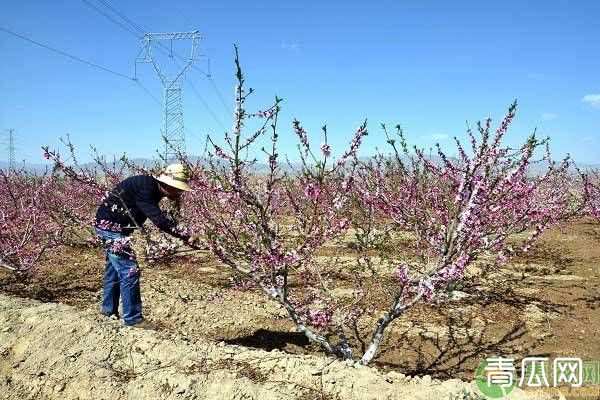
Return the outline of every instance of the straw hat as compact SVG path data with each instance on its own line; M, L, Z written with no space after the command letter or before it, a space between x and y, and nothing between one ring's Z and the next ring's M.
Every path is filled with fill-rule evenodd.
M183 165L179 164L172 164L167 166L161 175L155 178L159 181L172 187L185 191L192 191L192 188L188 184L189 177L187 169Z

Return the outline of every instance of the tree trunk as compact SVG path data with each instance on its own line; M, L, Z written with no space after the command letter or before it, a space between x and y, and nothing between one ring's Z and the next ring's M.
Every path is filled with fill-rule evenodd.
M399 306L397 303L399 299L395 299L391 309L385 316L379 319L376 326L369 346L358 363L361 365L367 365L373 358L377 350L383 336L383 332L389 324L391 322L402 314L407 309L411 307L419 301L425 293L421 290L410 302Z

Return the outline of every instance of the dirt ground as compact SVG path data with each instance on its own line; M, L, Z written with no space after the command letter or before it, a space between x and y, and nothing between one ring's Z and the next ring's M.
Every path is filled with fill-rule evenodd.
M421 303L392 324L386 332L385 340L373 365L383 373L394 371L411 376L430 376L436 379L453 379L472 380L476 367L487 357L501 355L519 360L526 356L579 357L584 360L600 360L600 224L590 220L583 220L568 226L562 231L555 229L546 232L534 250L525 257L516 259L499 270L466 281L450 299L438 304ZM257 290L238 292L225 289L231 284L232 274L207 254L197 254L185 263L174 265L142 265L142 293L145 317L159 325L162 331L178 334L194 340L206 340L270 351L274 349L297 355L314 355L325 357L319 349L296 331L283 310ZM98 312L102 285L103 257L100 250L83 250L73 248L47 255L39 274L26 281L19 281L7 272L0 271L0 293L50 302L58 302L93 312ZM367 320L360 333L368 336L372 325ZM209 300L215 293L222 297L220 301ZM354 336L355 345L361 346Z
M474 384L455 379L440 381L427 376L411 377L395 372L381 373L374 369L325 357L288 354L275 349L269 352L218 342L197 339L164 330L156 331L124 327L120 321L107 319L90 310L82 310L59 303L47 303L0 294L0 399L37 400L55 399L100 400L130 399L134 400L179 399L242 399L265 400L288 399L424 400L437 399L474 399ZM510 400L533 398L518 388L511 395Z

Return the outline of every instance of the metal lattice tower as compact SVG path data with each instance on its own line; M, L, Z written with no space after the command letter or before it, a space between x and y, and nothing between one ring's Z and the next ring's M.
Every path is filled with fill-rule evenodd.
M199 42L202 38L198 31L169 33L147 33L141 40L143 46L136 59L136 63L150 63L158 75L164 88L163 119L162 134L165 139L164 157L166 162L179 152L185 154L185 143L184 120L181 87L187 71L196 59L196 52ZM169 76L157 63L153 55L153 42L169 52L169 57L173 58L173 44L174 40L191 40L191 50L189 58L180 70ZM164 44L165 40L169 42L169 48Z
M14 133L14 129L8 129L8 157L9 169L10 171L14 171L15 167L15 154Z

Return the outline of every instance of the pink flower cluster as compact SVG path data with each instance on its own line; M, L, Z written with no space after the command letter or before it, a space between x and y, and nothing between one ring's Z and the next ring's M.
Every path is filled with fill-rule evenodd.
M513 104L493 136L490 133L490 119L478 125L479 136L468 130L471 146L470 155L457 140L459 159L451 159L444 154L439 146L437 150L438 162L418 148L411 154L399 126L397 132L401 148L396 147L396 139L387 138L394 152L391 160L378 159L373 163L362 165L355 186L363 204L376 210L379 221L391 221L393 229L399 232L414 232L417 251L433 260L437 263L424 269L429 272L420 280L416 279L420 291L430 298L431 292L463 277L467 267L482 254L498 255L498 261L505 263L514 253L508 242L511 235L527 232L527 238L520 246L521 251L527 251L548 227L566 221L576 214L576 199L572 192L564 189L574 179L568 172L570 163L568 159L557 165L549 159L549 151L545 152L548 169L533 175L530 168L536 148L546 144L546 140L539 140L533 136L518 150L502 147L501 141L515 115L516 104Z
M309 323L313 324L313 325L322 327L330 324L332 320L332 312L330 311L311 311L308 313L308 317Z
M103 219L99 220L97 220L94 218L92 222L92 225L97 227L100 229L107 231L117 232L121 232L122 228L121 228L120 224L109 221Z
M586 213L600 221L600 172L597 170L591 170L586 174L582 174L583 181L584 201L584 206L586 210Z

